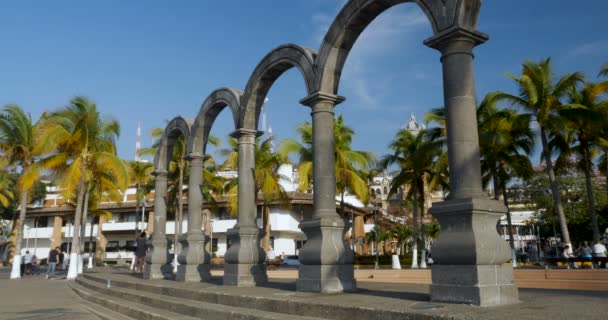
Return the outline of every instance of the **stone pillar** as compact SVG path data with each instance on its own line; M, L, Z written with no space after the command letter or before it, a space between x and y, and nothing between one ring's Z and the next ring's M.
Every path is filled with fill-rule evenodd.
M238 138L238 211L237 224L234 228L227 231L227 236L232 244L225 254L224 284L233 286L248 287L267 283L267 278L265 261L266 255L260 244L261 239L265 233L256 225L257 211L255 188L255 147L257 131L244 129L239 129L231 135Z
M51 244L50 248L53 249L57 247L61 246L62 240L62 224L63 220L61 216L55 216L53 222L53 231Z
M317 92L303 99L300 103L312 107L313 143L313 181L314 210L311 220L304 221L298 226L306 235L308 240L304 246L299 252L300 265L297 283L297 291L318 292L327 293L349 291L356 289L353 266L353 251L344 244L345 222L336 211L336 202L335 198L336 188L334 139L334 120L333 107L345 99L334 95Z
M205 249L205 237L202 231L202 211L203 199L201 191L203 176L203 169L204 157L201 155L190 155L185 159L190 161L190 171L188 195L188 227L187 234L180 238L182 249L178 259L179 264L176 279L178 281L196 282L207 281L211 278L210 269L210 255Z
M172 267L168 264L169 260L167 245L168 243L166 235L166 211L167 175L167 171L155 171L155 197L154 202L155 222L154 220L155 229L148 243L150 250L146 258L146 267L143 275L145 279L164 279L166 274L171 273Z
M473 47L487 40L485 34L459 29L449 29L427 40L425 44L440 51L443 69L444 97L446 112L450 182L451 191L447 201L435 204L430 211L440 222L442 229L441 235L434 243L432 250L433 256L431 298L434 301L464 303L482 306L491 306L509 304L518 302L518 291L514 284L512 266L503 264L510 258L510 250L507 244L498 234L495 227L498 220L506 211L504 205L498 201L488 199L482 192L478 135L476 116L476 106L473 61Z

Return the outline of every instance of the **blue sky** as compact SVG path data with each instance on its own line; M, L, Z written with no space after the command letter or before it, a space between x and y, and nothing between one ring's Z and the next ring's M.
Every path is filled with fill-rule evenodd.
M75 95L85 95L95 101L102 113L119 119L123 130L118 145L120 157L133 159L137 121L142 121L144 147L152 142L146 135L151 127L164 126L165 121L176 116L195 117L201 104L210 92L219 87L226 86L242 89L260 59L273 48L285 43L294 43L317 49L327 28L345 1L333 0L119 1L66 1L24 1L0 1L0 44L0 104L17 103L36 118L44 111L61 108ZM421 11L414 4L403 4L391 8L376 19L357 41L346 63L339 93L348 99L335 109L356 132L354 147L385 154L387 145L397 130L407 122L412 112L420 119L429 109L443 105L441 69L438 52L421 44L431 33L430 26ZM594 80L601 63L608 62L608 39L605 16L608 11L608 2L597 0L568 1L564 0L483 1L479 30L490 35L491 40L476 48L475 71L479 98L493 90L514 91L512 81L503 76L505 72L518 74L525 59L537 60L551 55L557 75L580 70ZM268 119L278 140L295 135L295 125L310 119L309 110L297 102L306 95L304 84L297 71L291 69L279 79L269 93ZM227 108L218 118L211 133L224 138L233 129Z

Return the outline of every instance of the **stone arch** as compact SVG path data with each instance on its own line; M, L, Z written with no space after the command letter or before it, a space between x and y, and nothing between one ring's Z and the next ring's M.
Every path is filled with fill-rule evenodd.
M154 167L157 172L164 172L168 171L168 166L176 139L181 135L185 136L186 142L190 140L191 133L192 119L187 119L179 116L174 118L168 123L162 136L154 160Z
M315 91L333 94L337 94L341 75L343 67L350 51L359 36L375 18L388 9L398 4L405 3L416 3L426 15L430 23L435 36L456 28L472 32L477 31L477 21L482 0L387 0L383 1L371 0L350 0L344 6L330 27L323 40L315 63L316 85Z
M269 52L256 67L247 84L243 97L241 108L241 118L240 127L256 131L258 123L260 110L266 96L275 81L286 71L294 67L298 68L304 79L308 95L315 89L314 61L316 54L314 50L293 44L287 44L278 47Z
M225 107L229 107L232 113L235 129L239 129L240 109L242 94L241 90L223 87L215 90L205 99L192 126L192 135L189 141L188 150L190 154L205 154L209 134L212 126L216 118Z

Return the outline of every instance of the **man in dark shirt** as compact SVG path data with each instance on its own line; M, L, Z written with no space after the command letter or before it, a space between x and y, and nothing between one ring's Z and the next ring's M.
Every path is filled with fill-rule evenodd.
M56 265L58 261L59 251L59 247L55 247L57 248L51 250L49 253L48 259L48 263L47 280L50 274L52 276L56 274L55 273L56 269Z
M147 253L147 244L146 233L144 230L136 240L136 244L135 257L136 259L134 268L134 272L141 273L144 271L145 257Z

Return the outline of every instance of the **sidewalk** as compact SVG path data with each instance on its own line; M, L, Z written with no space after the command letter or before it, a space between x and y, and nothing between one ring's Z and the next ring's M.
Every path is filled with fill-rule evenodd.
M57 320L61 319L70 320L100 320L97 317L90 313L83 304L83 300L71 290L67 285L67 280L55 279L51 280L47 280L44 274L36 276L30 276L17 280L9 280L10 273L10 269L3 267L0 271L0 320Z

